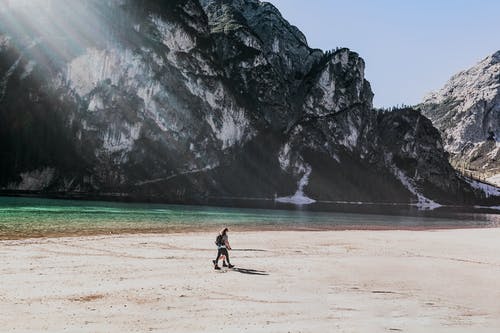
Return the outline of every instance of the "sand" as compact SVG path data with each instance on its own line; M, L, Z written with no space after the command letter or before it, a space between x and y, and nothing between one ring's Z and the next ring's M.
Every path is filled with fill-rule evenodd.
M215 272L210 264L215 254L214 244L215 234L199 233L152 235L123 235L5 241L0 242L0 332L286 332L500 332L500 229L476 230L404 231L279 231L230 233L232 262L241 270Z

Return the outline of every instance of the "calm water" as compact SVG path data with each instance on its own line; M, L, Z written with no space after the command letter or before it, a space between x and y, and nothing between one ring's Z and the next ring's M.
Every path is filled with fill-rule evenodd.
M299 210L288 211L284 210L227 208L215 207L148 204L115 203L107 202L60 200L32 198L20 198L0 197L0 239L66 235L76 235L127 232L167 232L205 230L215 230L224 225L234 229L305 229L368 228L438 228L461 227L491 227L500 226L500 215L490 214L457 214L445 217L376 215L326 212L315 212Z

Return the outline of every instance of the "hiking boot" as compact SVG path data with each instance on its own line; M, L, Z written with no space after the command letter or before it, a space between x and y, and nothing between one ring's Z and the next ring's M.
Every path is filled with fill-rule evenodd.
M224 261L223 263L223 267L228 267L228 266Z
M221 268L220 267L216 265L214 268L216 270L221 270Z
M230 264L226 267L231 268L235 267L236 266Z

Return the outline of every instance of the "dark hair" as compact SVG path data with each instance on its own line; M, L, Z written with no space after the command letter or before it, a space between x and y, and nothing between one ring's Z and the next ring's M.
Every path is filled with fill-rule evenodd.
M222 229L220 233L221 235L225 235L228 231L228 228L223 228L225 229Z

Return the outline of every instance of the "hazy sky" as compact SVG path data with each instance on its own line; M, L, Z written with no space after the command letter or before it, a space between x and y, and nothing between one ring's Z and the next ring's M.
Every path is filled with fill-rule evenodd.
M398 104L416 104L430 91L440 88L451 76L459 71L470 67L482 59L500 49L500 0L306 0L268 0L279 8L286 20L298 27L306 36L311 47L325 49L332 49L338 46L347 47L359 53L367 62L366 77L371 82L375 97L374 106L390 106Z

